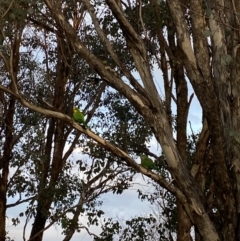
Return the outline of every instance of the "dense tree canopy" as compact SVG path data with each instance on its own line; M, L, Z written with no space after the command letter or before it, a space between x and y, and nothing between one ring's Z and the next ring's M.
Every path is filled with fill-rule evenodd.
M240 163L239 159L240 137L240 67L239 48L240 10L239 1L199 0L58 0L0 0L0 134L1 138L0 155L0 240L6 240L6 213L8 208L26 203L28 207L19 214L32 222L30 237L24 236L26 240L39 241L43 239L44 231L53 225L60 225L65 236L64 240L71 240L75 232L82 231L81 214L87 215L90 225L96 224L102 215L100 195L107 192L120 194L130 186L134 174L140 173L148 177L148 184L155 187L156 192L149 196L140 192L138 196L162 206L154 212L167 218L163 221L152 216L148 218L138 217L128 221L124 227L113 220L106 221L99 236L94 236L94 240L113 240L117 233L119 240L146 240L147 229L154 230L150 240L195 240L199 241L240 240ZM198 135L186 133L189 110L193 96L188 91L192 88L202 108L202 128ZM73 120L72 111L74 106L81 109L87 117L88 130ZM156 167L153 171L137 163L140 155L147 155L155 161ZM162 148L161 156L151 153L148 144L153 136ZM79 147L87 159L72 160L71 155L75 147ZM156 69L161 70L162 76L153 76ZM10 197L18 199L14 204L7 201ZM176 115L173 115L172 106L176 106ZM14 225L20 221L16 217ZM164 87L160 93L159 86Z

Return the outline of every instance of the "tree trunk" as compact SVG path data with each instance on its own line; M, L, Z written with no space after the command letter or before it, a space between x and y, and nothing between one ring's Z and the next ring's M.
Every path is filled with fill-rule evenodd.
M188 103L188 89L184 74L183 67L182 65L173 65L172 68L174 78L176 86L177 111L177 121L176 125L177 133L177 147L181 156L183 162L188 166L188 157L189 153L187 151L187 124L188 112L190 103ZM181 202L177 199L177 219L178 217L177 226L177 241L191 241L191 236L190 232L192 223ZM176 59L181 59L180 51L176 50L175 53Z
M15 102L14 98L10 98L9 105L7 109L7 111L6 116L4 120L5 122L5 141L3 149L3 155L0 160L0 168L1 172L0 177L0 240L5 240L6 236L6 228L5 224L6 216L7 192L7 188L9 171L9 165L11 158L12 154L13 142L13 118L14 114Z
M38 200L37 211L32 228L31 232L30 237L34 241L41 241L43 234L42 232L34 238L33 237L37 234L44 229L47 219L49 215L49 210L51 206L54 196L54 192L57 181L59 176L66 161L63 157L63 153L64 147L66 141L66 137L64 132L66 125L65 123L59 120L51 120L50 125L48 131L47 141L45 149L46 151L46 159L42 161L44 161L43 170L40 183L41 183L39 191ZM58 60L56 72L55 85L55 90L53 102L54 107L59 110L64 110L65 92L65 86L69 76L69 65L66 65L65 58L68 58L70 65L71 59L68 52L64 52L67 48L63 50L61 40L59 40L58 45ZM54 149L53 154L51 154L52 140L54 144ZM50 180L47 184L47 176L50 172Z

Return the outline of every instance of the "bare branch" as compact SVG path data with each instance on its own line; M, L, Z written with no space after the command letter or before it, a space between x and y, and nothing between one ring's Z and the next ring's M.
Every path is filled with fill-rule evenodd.
M144 89L137 81L131 73L123 64L119 59L114 50L110 42L106 36L104 32L101 27L100 28L99 22L94 12L94 10L92 6L91 5L89 0L84 0L85 3L94 24L96 30L103 43L106 47L108 51L112 58L125 76L127 77L134 88L141 94L145 96L146 96L146 93Z
M35 195L31 197L23 200L21 200L21 198L16 202L11 204L7 204L6 207L7 208L9 208L14 207L18 205L29 201L35 198L37 195Z

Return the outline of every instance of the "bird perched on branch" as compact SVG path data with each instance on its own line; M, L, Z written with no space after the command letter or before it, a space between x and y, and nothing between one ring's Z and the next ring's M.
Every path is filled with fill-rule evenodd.
M86 122L85 121L84 115L78 108L74 107L73 110L73 119L81 125L84 125L82 126L86 129L90 129L89 128Z
M152 170L157 170L157 168L155 164L151 158L150 158L146 155L142 155L140 156L141 160L141 165L147 169Z

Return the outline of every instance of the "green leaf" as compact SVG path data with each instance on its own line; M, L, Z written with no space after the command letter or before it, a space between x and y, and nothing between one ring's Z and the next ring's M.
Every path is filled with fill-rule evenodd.
M225 33L225 37L228 37L232 35L232 31L228 30L226 30Z
M16 16L15 15L14 13L10 13L9 16L10 19L13 20L14 20Z
M206 11L206 16L209 17L210 17L210 16L212 12L211 8L208 7Z
M227 54L225 55L221 58L221 64L224 65L230 65L231 64L233 60L231 56Z
M28 8L27 11L28 14L33 14L34 13L34 9L32 8Z
M212 34L210 30L208 29L207 29L203 31L204 36L206 37L210 37Z

